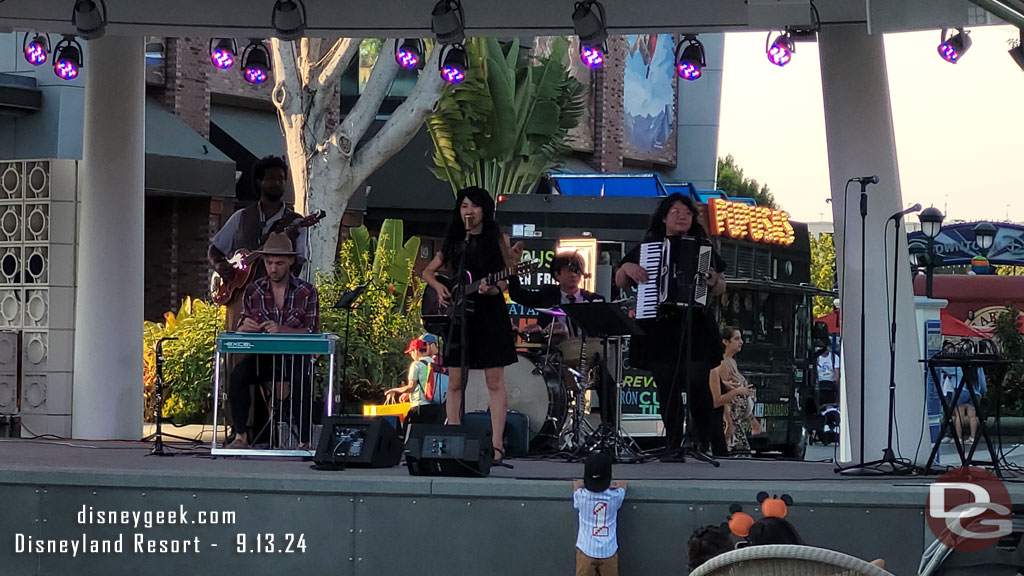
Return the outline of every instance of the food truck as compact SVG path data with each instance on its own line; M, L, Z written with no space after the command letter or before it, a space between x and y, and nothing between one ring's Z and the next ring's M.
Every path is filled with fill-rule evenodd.
M548 174L534 194L498 197L497 218L514 242L525 243L524 260L540 260L539 269L521 280L526 286L553 283L547 267L558 248L581 251L592 274L584 287L616 302L629 299L614 286L614 272L625 253L642 240L653 211L662 198L675 191L689 196L701 205L701 220L719 254L727 261L727 293L708 304L721 326L730 325L741 329L746 343L737 358L740 369L756 390L754 415L761 420L763 433L751 438L751 448L758 452L777 451L788 457L803 458L806 441L803 405L813 386L811 346L812 297L823 293L810 282L810 246L806 224L789 221L786 212L753 205L753 199L733 199L718 191L698 191L690 184L665 184L657 174ZM622 430L634 437L654 437L664 433L658 410L659 400L651 373L628 366L628 342L623 344L619 395ZM549 396L549 419L564 422L566 392L546 370L531 369L531 345L520 342L527 361L521 370L505 377L537 379L533 387ZM521 326L534 321L539 313L509 301L510 313Z

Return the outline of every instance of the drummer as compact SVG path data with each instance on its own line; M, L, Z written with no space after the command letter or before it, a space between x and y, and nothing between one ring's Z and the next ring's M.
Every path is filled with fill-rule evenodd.
M589 277L582 256L575 251L559 253L554 256L550 265L550 272L557 285L545 285L535 289L523 287L516 276L508 284L509 297L518 304L535 309L550 309L559 307L563 304L603 301L602 295L580 289L582 278ZM536 324L528 325L524 331L538 331L548 327L554 320L562 326L551 326L552 331L566 333L571 337L579 337L579 331L574 327L567 316L556 316L541 314ZM517 262L521 260L524 244L520 242L511 248L513 260Z

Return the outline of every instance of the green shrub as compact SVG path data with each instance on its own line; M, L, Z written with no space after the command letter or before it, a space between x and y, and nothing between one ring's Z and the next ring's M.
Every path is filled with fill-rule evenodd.
M162 338L173 337L179 340L166 342L163 346L164 407L163 416L171 419L177 424L204 422L206 413L212 409L213 356L216 335L224 322L224 310L218 305L186 297L177 313L166 312L164 323L144 322L144 417L147 422L153 422L155 414L155 390L156 372L155 344Z

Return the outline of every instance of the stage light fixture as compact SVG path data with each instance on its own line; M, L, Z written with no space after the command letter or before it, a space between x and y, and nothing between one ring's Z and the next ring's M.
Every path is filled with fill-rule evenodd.
M27 62L35 66L39 66L45 63L48 59L50 44L48 36L40 34L35 34L29 42L30 34L25 34L23 41L23 53Z
M598 68L603 64L605 55L607 51L605 44L608 35L605 22L605 12L602 4L596 0L583 0L575 3L572 17L574 28L580 42L580 56L583 63L590 68Z
M71 80L77 77L81 68L84 67L81 47L77 40L72 36L64 35L62 39L54 48L54 70L56 75L63 80Z
M948 62L956 64L971 46L972 42L969 33L965 32L963 28L956 29L956 33L947 38L948 29L943 28L941 32L941 41L937 49L940 56Z
M422 40L418 39L406 39L399 44L396 44L395 58L397 63L403 68L408 69L414 69L420 66L422 62L425 50Z
M271 20L276 32L274 36L284 41L294 41L303 37L306 26L306 10L303 0L277 0L274 5Z
M242 56L242 73L246 81L252 84L259 84L267 80L271 69L269 52L261 39L252 39L246 47Z
M685 80L692 81L699 79L702 75L702 69L706 64L705 51L701 42L697 39L696 35L685 35L676 47L676 69L679 76Z
M460 83L465 79L468 68L468 61L466 52L464 48L461 44L453 44L445 48L446 51L439 65L442 79L447 83L452 84L456 84Z
M775 65L782 67L788 64L792 58L792 54L796 50L790 33L787 31L778 35L772 43L766 48L766 52L769 62ZM767 41L771 36L771 32L769 32Z
M107 9L104 0L76 0L73 10L72 19L72 23L75 27L79 36L87 40L98 39L104 35L107 21Z
M772 41L773 32L769 31L766 37L766 56L772 64L782 67L787 65L796 51L796 42L817 42L817 35L821 27L820 15L813 0L810 3L811 27L793 26L788 26Z
M459 0L440 0L435 5L432 11L432 30L437 41L443 44L460 45L465 41L464 22L464 12Z
M1017 65L1024 71L1024 29L1019 29L1019 38L1015 45L1009 50L1008 53Z
M210 41L210 55L212 66L223 70L230 69L234 64L238 54L237 45L234 39L228 38L219 39L213 38Z

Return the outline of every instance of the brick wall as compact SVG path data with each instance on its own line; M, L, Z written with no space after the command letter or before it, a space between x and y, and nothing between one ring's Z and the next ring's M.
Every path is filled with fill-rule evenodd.
M611 36L608 40L608 52L603 66L596 71L594 84L595 98L595 128L594 151L588 162L593 169L602 173L613 172L621 172L623 168L622 144L624 135L623 124L623 102L625 59L626 53L625 38L621 36Z
M208 77L212 67L209 62L209 51L208 40L192 38L168 38L165 42L165 72L163 100L164 107L179 117L191 128L205 137L209 137L210 102L209 98Z

